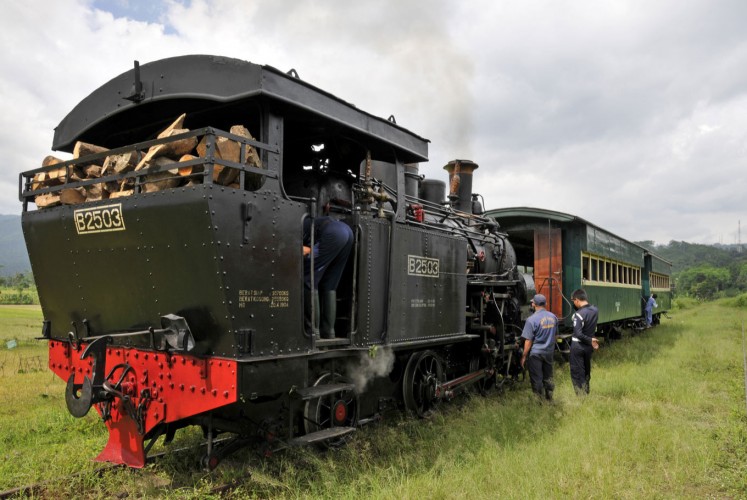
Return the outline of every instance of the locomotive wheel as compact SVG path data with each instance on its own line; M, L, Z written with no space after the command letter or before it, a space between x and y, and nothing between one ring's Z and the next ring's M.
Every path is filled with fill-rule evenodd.
M443 366L441 360L435 352L431 351L416 352L411 356L407 364L403 380L403 396L405 405L408 410L421 418L427 418L431 416L442 399L436 395L437 385L444 381Z
M205 454L200 460L200 465L203 470L208 472L213 471L217 467L220 462L220 458L215 455L209 455Z
M493 376L482 379L474 383L475 388L481 396L488 396L496 387L497 372ZM474 356L470 362L469 372L474 372L482 368L485 368L488 364L489 360L484 356Z
M332 427L353 427L357 425L358 417L358 394L354 391L341 391L307 401L304 407L304 429L307 434ZM325 372L315 381L314 386L318 386L326 384L349 383L348 379L337 373ZM351 435L347 435L335 440L328 440L325 444L332 447L342 446Z

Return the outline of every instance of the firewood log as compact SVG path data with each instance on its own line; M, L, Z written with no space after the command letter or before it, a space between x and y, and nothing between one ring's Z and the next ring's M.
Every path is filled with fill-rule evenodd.
M142 186L142 191L148 193L176 187L180 181L178 177L168 171L148 175L146 182Z
M154 192L175 187L179 184L181 180L179 177L178 168L173 168L171 169L147 175L143 184L142 187L143 192ZM152 166L166 166L178 163L177 162L165 157L160 157L152 161Z
M261 161L255 148L249 145L245 146L243 158L241 158L241 144L226 137L219 136L215 138L215 157L237 163L243 163L252 166L261 167ZM219 184L226 185L230 185L234 183L240 172L236 169L230 168L226 168L220 165L215 165L213 172L213 181ZM254 140L249 131L242 125L235 125L230 128L230 133ZM207 136L204 136L197 146L197 153L204 158L207 154ZM261 184L261 176L251 175L249 176L252 182Z
M119 198L129 196L133 194L134 190L130 189L126 189L128 190L124 190L111 193L109 197L111 199Z
M49 155L43 159L41 167L46 167L60 163L62 163L62 160L53 156Z
M47 193L40 195L36 196L35 203L38 208L45 208L60 205L60 195L56 193Z
M172 132L178 129L184 129L183 124L186 117L186 112L177 118L171 125L158 134L157 138L160 139L174 135Z
M152 160L158 157L169 156L179 157L192 151L197 144L197 137L190 137L163 144L152 146L140 161L135 168L136 171L140 170L149 165ZM170 137L188 132L188 129L172 129L165 137Z
M87 178L97 178L101 176L102 166L93 164L82 168L83 172Z
M200 164L196 165L183 167L178 167L178 174L181 176L187 176L193 174L202 172L204 169L204 165ZM199 157L189 154L185 154L179 159L179 163L190 161L198 158Z
M232 153L232 149L229 143L236 143L225 137L216 136L215 139L214 158L219 159L226 159L230 161L236 161L238 158L238 152L236 155L236 160L231 158ZM221 165L215 164L213 168L213 182L217 183L221 183L225 182L228 173L224 174L222 180L221 177L221 173L225 168ZM196 147L199 157L207 157L207 142L208 136L204 136L200 141ZM224 157L224 154L229 157L228 158ZM233 175L234 180L237 175ZM219 182L219 178L220 179L224 182ZM231 170L235 171L235 169L227 169Z
M78 204L86 201L86 190L82 187L74 188L62 189L59 193L61 203L68 205Z
M134 169L140 158L140 153L137 151L130 151L130 152L109 156L105 160L102 169L102 175L107 175L125 173Z
M253 146L246 145L244 159L243 163L259 168L263 168L261 160L256 150ZM264 178L262 175L254 174L246 174L245 179L246 189L254 191L260 188L264 182ZM235 125L231 127L230 132L233 134L241 136L251 140L254 140L250 132L242 125Z
M74 147L73 154L73 159L78 159L83 157L89 155L101 153L109 150L106 148L91 144L80 141L77 141Z
M49 187L48 181L50 180L49 171L43 171L34 175L32 182L32 190L36 190L45 187ZM62 163L62 160L53 156L49 155L42 160L41 166L45 168L61 163ZM59 174L55 174L52 186L60 183L58 180ZM64 168L63 173L64 175Z
M86 201L98 201L103 199L107 199L109 195L108 191L104 190L102 185L99 183L85 186L86 196Z
M256 149L252 146L247 145L245 148L245 153L243 163L253 166L261 168L262 164ZM235 125L230 128L230 133L247 138L247 139L254 140L254 138L248 130L242 125Z

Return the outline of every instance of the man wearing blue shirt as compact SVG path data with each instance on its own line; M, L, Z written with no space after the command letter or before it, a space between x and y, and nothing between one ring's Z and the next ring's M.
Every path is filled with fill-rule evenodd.
M651 328L653 324L652 310L659 306L656 302L657 295L653 292L649 297L646 303L645 310L645 314L646 318L647 328Z
M527 319L521 336L524 340L524 348L521 363L522 369L527 365L533 392L540 398L544 396L546 400L551 401L553 396L554 387L553 376L553 357L555 348L558 325L557 317L551 312L545 309L546 297L541 294L536 294L531 303L536 312Z

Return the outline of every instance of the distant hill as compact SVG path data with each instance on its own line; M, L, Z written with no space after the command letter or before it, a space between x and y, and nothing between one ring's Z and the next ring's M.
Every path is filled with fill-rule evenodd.
M20 215L0 215L0 267L0 275L8 276L20 273L29 272L31 268L23 236Z
M715 267L728 267L737 262L747 261L747 252L739 252L737 246L725 248L716 246L673 241L666 245L654 245L652 241L640 241L636 243L650 250L662 258L672 263L672 270L675 274L686 269L704 264L709 264Z

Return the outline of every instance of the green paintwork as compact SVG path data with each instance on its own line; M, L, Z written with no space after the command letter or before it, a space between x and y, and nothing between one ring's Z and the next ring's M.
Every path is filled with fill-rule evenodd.
M599 307L599 324L641 317L643 313L644 301L649 291L649 273L653 271L671 277L671 264L638 245L622 238L579 217L554 211L528 207L513 207L487 211L485 215L496 219L503 230L509 234L510 241L517 249L520 265L529 262L532 254L534 231L546 231L548 227L560 228L562 233L563 271L563 318L566 326L572 326L570 296L575 289L585 288L591 302ZM581 256L584 252L641 268L642 287L632 287L628 285L586 283L582 281ZM655 315L671 308L671 292L656 290L659 307L653 311Z

